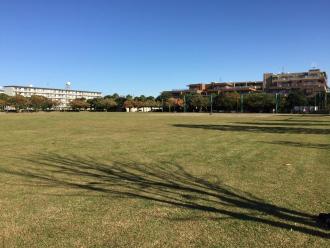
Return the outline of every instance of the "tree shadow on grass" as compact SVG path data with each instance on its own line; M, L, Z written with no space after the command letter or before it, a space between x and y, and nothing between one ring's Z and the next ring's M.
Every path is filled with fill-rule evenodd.
M326 118L330 117L330 114L276 114L273 116L280 116L287 117L289 119L294 119L298 117L298 118L302 117L307 118L317 118L321 117Z
M202 129L222 131L239 132L265 133L275 133L298 134L319 134L326 135L330 134L330 129L321 129L309 128L297 127L269 126L259 126L258 123L253 123L253 125L239 125L217 124L175 124L172 126L176 127L183 128L189 128Z
M310 126L322 126L329 127L330 129L330 123L326 123L316 122L317 123L311 122L307 122L309 121L303 122L286 122L282 121L282 122L277 121L272 122L268 121L269 122L235 122L232 124L238 124L251 125L255 125L272 126Z
M277 122L294 122L302 124L307 123L315 123L316 126L316 123L326 124L330 124L330 120L328 117L327 120L319 120L307 119L303 119L287 118L289 119L285 119L273 120L275 119L268 120L264 120L262 121Z
M221 183L214 183L206 179L195 176L178 165L164 164L141 164L133 162L99 162L92 158L85 158L78 156L63 156L56 154L43 154L24 160L24 166L15 171L4 170L0 172L22 177L32 181L30 185L41 187L62 187L82 190L82 194L92 192L113 198L129 198L140 199L197 211L201 213L214 213L209 219L219 221L224 218L230 218L248 222L253 222L281 229L290 230L318 237L329 239L329 233L321 228L315 225L315 217L310 214L269 203L248 193ZM208 218L209 215L202 215L201 218Z
M310 148L319 149L330 150L330 144L318 144L308 143L300 142L282 141L277 141L267 142L263 141L262 143L272 144L279 145L289 146L301 148Z

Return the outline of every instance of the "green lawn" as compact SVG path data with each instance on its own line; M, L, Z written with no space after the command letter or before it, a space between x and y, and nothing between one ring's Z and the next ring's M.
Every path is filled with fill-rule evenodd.
M199 114L81 113L0 114L0 246L9 247L320 247L330 247L330 231L316 224L313 216L321 212L330 212L330 116L273 115Z

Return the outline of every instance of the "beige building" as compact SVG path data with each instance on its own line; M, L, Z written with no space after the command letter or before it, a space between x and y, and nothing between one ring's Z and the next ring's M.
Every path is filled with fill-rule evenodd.
M206 83L188 84L189 89L166 91L162 93L168 93L176 98L186 94L196 93L206 95L214 93L217 94L228 92L236 92L241 94L257 92L261 92L287 94L294 90L299 90L304 92L306 96L313 97L318 94L325 94L329 90L327 84L327 73L318 69L312 69L308 71L297 73L282 73L278 74L268 73L264 73L264 77L263 81L230 82L221 82L223 83L216 82Z
M300 90L304 92L308 96L313 97L318 94L322 94L326 93L328 89L327 82L327 74L318 69L312 69L306 72L290 73L279 73L281 74L265 73L264 76L263 87L266 92L273 93L287 94L292 90Z
M34 95L38 95L46 97L49 99L56 100L60 102L59 108L63 108L67 107L70 102L75 99L81 98L90 99L101 97L101 92L87 91L78 90L64 89L49 88L35 87L25 86L10 85L6 86L3 86L4 93L10 96L21 95L25 97L30 97Z

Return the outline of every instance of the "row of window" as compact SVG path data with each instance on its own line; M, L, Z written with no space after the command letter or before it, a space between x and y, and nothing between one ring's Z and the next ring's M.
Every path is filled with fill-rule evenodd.
M38 95L53 99L64 99L68 98L70 99L85 98L90 99L94 97L94 96L79 95L65 95L67 96L60 95L48 94L42 93L44 94L37 94ZM31 93L27 93L17 92L15 93L26 97L30 97L36 94Z
M313 86L317 86L321 84L318 82L305 82L303 83L273 83L269 86L274 87L296 87Z
M26 93L34 92L41 93L64 94L68 94L72 95L77 94L82 95L96 95L94 96L100 95L99 93L91 92L83 92L75 91L57 90L50 90L40 89L22 88L17 88L19 89L15 89L15 91L22 92L28 92Z
M291 80L297 78L302 78L300 79L309 78L320 78L320 75L318 74L310 74L308 75L295 75L279 76L273 76L273 80Z

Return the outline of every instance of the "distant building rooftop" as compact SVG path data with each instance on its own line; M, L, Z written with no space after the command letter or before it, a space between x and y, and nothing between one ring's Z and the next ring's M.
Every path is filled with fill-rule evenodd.
M9 87L22 88L28 88L37 89L41 89L48 90L46 89L53 90L63 90L67 91L82 92L88 92L101 94L103 92L93 91L79 90L65 89L55 88L39 87L30 86L16 85L5 85L7 86L3 86L3 88Z
M252 81L224 82L217 82L203 83L205 82L187 84L188 89L184 90L178 90L166 91L175 96L177 96L194 91L195 93L208 94L226 92L237 92L239 93L260 92L286 94L293 90L302 90L306 95L311 97L320 92L322 93L329 92L329 89L327 83L327 73L318 69L314 68L304 72L297 72L289 73L291 72L273 73L264 73L263 80Z

